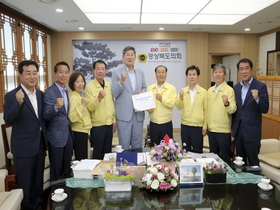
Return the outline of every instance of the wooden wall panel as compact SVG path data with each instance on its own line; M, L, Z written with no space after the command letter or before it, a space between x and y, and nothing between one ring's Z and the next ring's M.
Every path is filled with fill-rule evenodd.
M258 66L255 64L259 63L259 35L253 34L244 34L244 50L243 54L241 54L240 58L244 58L244 57L248 58L253 61L254 67Z
M262 139L269 138L274 138L279 139L280 135L280 131L279 130L280 126L280 122L277 120L272 119L267 117L264 115L263 114L262 121Z
M239 54L243 51L244 45L244 38L243 34L224 34L214 33L210 33L209 36L209 53L214 54Z
M188 57L187 61L188 66L195 65L199 67L201 71L201 75L199 77L199 85L207 89L209 87L210 81L209 67L208 64L209 63L208 58L208 33L190 33L188 37L187 44L187 57Z

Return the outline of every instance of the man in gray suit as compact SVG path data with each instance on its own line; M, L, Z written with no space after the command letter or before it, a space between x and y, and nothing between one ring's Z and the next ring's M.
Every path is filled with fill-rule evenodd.
M135 148L142 148L142 134L144 115L144 111L138 112L134 111L132 99L132 95L139 94L146 91L146 85L144 73L141 69L135 67L134 65L136 57L136 53L135 48L131 46L128 46L124 48L122 57L125 64L120 66L113 71L112 78L112 94L115 98L115 106L117 122L117 129L119 141L124 149L129 149L131 144L132 149Z
M73 134L70 126L70 122L68 117L69 109L69 102L67 89L66 84L68 80L69 76L69 65L65 62L60 62L55 65L54 69L55 77L56 81L45 91L44 98L44 118L48 121L47 128L47 135L49 148L50 170L50 180L53 181L59 179L60 176L70 169L70 163L72 155L73 145Z

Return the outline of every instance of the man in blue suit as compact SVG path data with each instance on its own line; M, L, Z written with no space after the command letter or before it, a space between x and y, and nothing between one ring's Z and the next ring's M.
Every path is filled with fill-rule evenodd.
M239 61L237 65L238 73L242 81L234 86L234 88L237 106L237 110L233 116L233 137L235 138L236 148L236 155L243 157L244 161L251 166L259 166L259 161L258 156L260 148L262 119L262 113L267 113L269 108L269 101L267 89L266 85L253 77L253 64L251 60L244 58Z
M13 155L13 158L17 179L16 183L18 188L22 188L24 193L24 197L21 204L22 209L39 209L43 198L43 176L45 156L47 147L46 132L46 124L43 118L43 92L35 87L38 81L38 72L39 68L36 62L30 60L26 60L19 63L18 68L19 76L22 82L19 86L5 95L4 112L4 117L5 123L12 126L11 145L11 151Z
M73 145L73 134L70 126L70 122L68 117L69 109L69 102L67 89L66 84L68 80L69 76L69 65L65 62L60 62L55 65L54 69L55 77L56 81L45 91L44 100L44 118L48 121L47 128L47 134L49 150L50 166L50 181L53 181L59 179L59 177L70 169L70 164L72 155Z
M124 149L129 149L131 144L131 148L142 148L142 134L144 115L144 111L139 112L135 112L134 107L133 109L132 95L139 94L146 91L146 83L144 73L141 69L135 67L134 65L136 57L136 53L135 48L131 46L124 47L122 59L124 60L124 64L114 70L112 74L112 94L115 98L115 106L117 122L117 129L119 141L123 148Z

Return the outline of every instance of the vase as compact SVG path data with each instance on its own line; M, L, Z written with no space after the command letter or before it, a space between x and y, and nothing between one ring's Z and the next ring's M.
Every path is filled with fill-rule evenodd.
M168 166L173 172L177 172L175 171L176 165L174 161L170 162L168 162L164 159L162 159L161 158L160 163L163 167L165 164L168 165Z
M211 184L215 184L226 183L226 173L222 174L205 174L205 179L206 183Z
M118 191L120 192L131 191L132 187L132 181L130 180L125 181L115 180L104 180L105 190L105 192L113 192Z

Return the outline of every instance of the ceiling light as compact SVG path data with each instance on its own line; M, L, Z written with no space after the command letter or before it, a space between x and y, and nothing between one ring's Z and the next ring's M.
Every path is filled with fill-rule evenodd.
M111 14L103 13L88 13L87 16L90 21L94 24L124 24L122 23L129 24L140 24L140 14L121 13L115 13Z
M199 14L193 19L189 22L189 24L202 25L232 25L241 20L249 16L250 15L230 15L224 14L226 15L212 14Z
M160 14L142 14L141 19L141 23L144 24L186 24L193 18L195 14L166 14L162 13Z
M159 30L164 30L164 28L162 27L160 27Z
M57 2L57 0L38 0L43 3L48 3L49 4Z
M60 12L59 13L63 12L63 9L56 9L56 12Z
M142 13L145 14L154 14L152 13L158 14L162 13L173 14L185 14L189 13L194 14L198 13L204 6L208 4L210 0L189 1L183 0L172 0L172 4L170 1L156 0L150 1L152 0L143 0Z
M250 28L245 28L244 31L250 31Z
M73 0L75 3L93 24L178 24L221 25L232 25L265 8L279 1L280 0L267 0L263 1L249 0L236 0L232 1L228 0L202 0L196 1L176 0L172 0L172 2L165 0L118 0L117 5L114 0Z
M84 27L79 27L78 29L80 30L84 30Z

